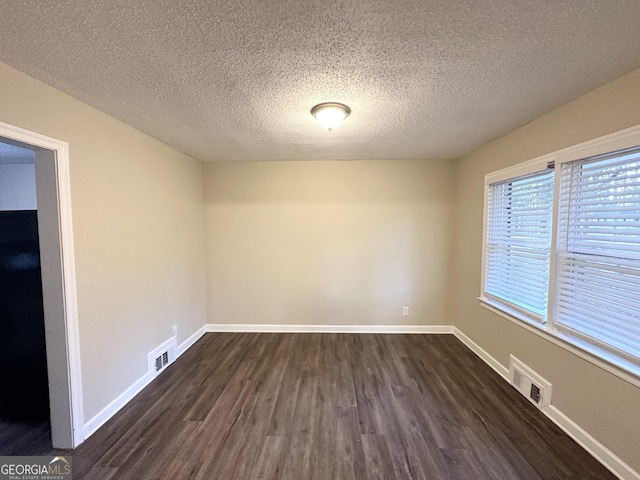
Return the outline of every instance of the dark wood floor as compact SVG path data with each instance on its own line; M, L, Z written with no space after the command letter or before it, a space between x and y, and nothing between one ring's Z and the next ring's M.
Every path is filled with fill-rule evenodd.
M76 479L195 479L236 480L285 479L289 480L374 479L529 479L533 480L608 479L615 478L463 345L452 335L260 334L227 334L207 334L92 437L71 453Z
M33 421L35 420L23 420L5 417L0 417L0 456L23 455L38 455L42 452L51 450L51 441L50 422L47 420Z

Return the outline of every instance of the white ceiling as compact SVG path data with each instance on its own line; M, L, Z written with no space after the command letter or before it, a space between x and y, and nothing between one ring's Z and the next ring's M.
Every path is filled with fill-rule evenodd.
M0 60L13 66L201 160L346 159L447 158L456 157L640 66L640 0L322 0L0 0ZM348 103L354 113L332 133L322 130L309 113L313 104L325 101Z

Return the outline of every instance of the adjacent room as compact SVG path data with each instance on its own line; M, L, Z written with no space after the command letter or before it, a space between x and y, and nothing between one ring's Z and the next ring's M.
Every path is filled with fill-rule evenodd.
M577 479L640 479L640 3L634 0L528 1L515 0L331 1L180 0L175 2L6 0L0 20L0 329L0 458L22 455L65 458L77 479Z

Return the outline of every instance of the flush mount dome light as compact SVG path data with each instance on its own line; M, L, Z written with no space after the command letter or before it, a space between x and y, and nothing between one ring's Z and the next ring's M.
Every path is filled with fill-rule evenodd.
M314 116L321 126L331 131L342 123L343 120L351 113L351 109L345 104L333 102L326 102L314 106L311 110L311 114Z

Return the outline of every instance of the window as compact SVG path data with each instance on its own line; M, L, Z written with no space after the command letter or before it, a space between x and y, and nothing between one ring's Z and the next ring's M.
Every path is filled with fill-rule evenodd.
M551 228L553 196L553 170L549 170L519 177L490 185L488 194L485 281L484 293L535 321L542 322L546 315L551 239Z
M640 147L574 158L584 150L579 145L573 155L567 151L487 176L483 273L482 303L510 317L523 320L538 330L576 346L629 371L640 377ZM608 142L599 142L595 148L601 150Z
M556 267L555 328L565 334L590 343L615 355L640 365L640 151L636 150L562 165L561 184L559 203L559 236Z

